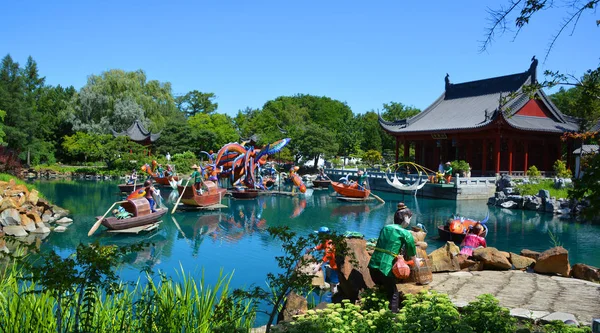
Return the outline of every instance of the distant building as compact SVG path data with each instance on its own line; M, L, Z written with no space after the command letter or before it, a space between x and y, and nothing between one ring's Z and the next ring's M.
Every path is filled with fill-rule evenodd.
M113 135L116 137L123 136L127 136L131 140L137 143L142 145L147 146L153 143L160 137L160 133L152 133L145 128L138 118L128 129L124 131L119 133L111 129Z
M403 159L407 161L411 144L415 149L417 163L436 171L440 162L456 160L465 160L471 165L473 175L490 175L504 173L524 172L534 164L540 171L552 171L554 161L561 158L564 144L560 137L566 132L572 132L578 129L575 118L562 114L542 90L536 90L534 99L528 94L522 93L523 86L536 82L537 61L534 57L528 70L521 73L462 83L452 84L447 73L445 80L445 90L439 98L423 111L412 118L390 122L379 119L381 127L396 139L396 161L399 161L399 144L404 143ZM569 139L567 150L567 165L571 162L572 143Z
M575 170L574 172L575 178L580 178L583 176L584 170L580 167L581 159L582 156L593 154L597 154L599 150L599 146L597 145L584 145L580 148L575 149L573 153L575 157Z

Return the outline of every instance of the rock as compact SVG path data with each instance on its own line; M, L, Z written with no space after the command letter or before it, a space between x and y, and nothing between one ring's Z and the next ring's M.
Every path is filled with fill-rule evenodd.
M288 294L286 301L282 310L279 316L278 321L290 322L294 319L293 317L298 315L305 314L308 310L308 304L307 299L303 297L298 295L293 291Z
M460 270L460 265L458 255L460 251L459 247L449 240L444 246L432 252L428 257L430 261L431 265L431 269L433 273L440 272L445 272L449 271L452 272Z
M21 185L16 185L12 187L14 191L20 192L25 194L26 195L30 194L29 193L29 191L25 185L19 184Z
M559 209L555 212L561 215L569 215L571 213L571 209L567 208L563 208Z
M64 226L58 226L54 228L53 231L58 232L63 232L67 230L68 229Z
M23 237L28 236L28 234L24 228L20 225L11 225L9 226L4 226L3 229L6 235L9 235L17 237Z
M53 216L53 215L52 211L48 210L45 210L41 217L43 222L52 222L56 219Z
M411 233L415 242L424 242L427 234L423 231L416 231L410 230Z
M508 187L503 189L503 194L504 192L507 196L512 194L514 193L514 189L512 187Z
M600 270L595 267L583 264L576 264L573 265L570 273L571 277L584 280L595 282L600 282Z
M57 206L53 206L52 209L53 213L53 217L56 219L60 219L60 218L68 216L71 213L67 210Z
M577 320L576 318L573 314L561 312L554 312L550 314L542 318L541 317L541 321L545 323L557 320L563 322L563 323L567 321L573 321L577 324Z
M5 211L3 210L14 208L18 208L18 206L16 202L10 198L4 198L0 203L0 211Z
M65 217L63 217L56 221L56 223L61 224L70 224L74 221L72 219Z
M507 201L506 201L500 204L503 208L514 209L518 207L518 204L515 202L511 200Z
M41 223L42 221L42 220L38 214L33 212L30 212L26 213L27 217L34 221L36 223Z
M523 196L514 194L507 196L508 201L509 200L514 201L518 203L522 201L523 200Z
M484 269L501 270L507 270L512 268L511 264L505 255L500 251L492 247L484 248L475 249L473 253L473 258L483 263Z
M550 197L549 191L548 190L540 189L537 196L543 199L549 199Z
M46 234L51 232L51 230L47 227L45 225L43 226L39 226L34 230L30 232L33 234Z
M477 263L477 262L473 260L468 259L465 255L460 255L458 256L459 264L461 270L468 269L478 264Z
M495 192L495 197L497 201L502 201L502 202L507 199L507 197L504 192Z
M498 180L497 185L497 190L500 191L501 191L506 188L511 187L512 178L508 175L502 175L502 177Z
M498 251L501 255L508 259L510 258L510 253L506 251Z
M552 199L546 199L544 203L544 211L547 212L553 213L559 210L560 209L560 205L556 200Z
M397 289L404 295L410 294L415 295L422 291L426 291L430 289L429 285L419 285L413 282L409 283L400 283L396 284Z
M39 199L39 195L38 191L34 189L30 192L28 197L28 201L34 205L36 205Z
M375 283L372 281L368 267L369 262L371 257L366 249L366 240L362 239L346 239L349 252L354 253L357 262L357 266L351 264L349 257L344 258L344 263L338 263L338 270L340 283L338 287L352 302L357 301L360 291L365 289L374 287Z
M6 210L5 210L1 213L0 214L0 223L3 227L10 226L20 226L21 224L21 218L19 213L17 209L11 208Z
M540 273L559 274L563 276L569 276L570 268L568 257L568 251L562 247L555 247L541 253L534 267L534 272Z
M534 259L516 254L511 252L510 255L510 261L516 270L523 270L528 268L535 264L536 261Z
M542 200L540 197L532 196L525 196L524 199L523 205L526 209L536 211L542 206Z
M416 247L421 248L419 249L426 250L428 246L428 244L427 243L423 241L420 241L415 243Z
M28 217L24 214L21 214L21 224L24 228L26 231L30 232L36 229L36 227L35 222Z
M533 259L536 261L537 261L541 253L539 252L526 249L522 249L524 250L521 250L520 255L526 257Z

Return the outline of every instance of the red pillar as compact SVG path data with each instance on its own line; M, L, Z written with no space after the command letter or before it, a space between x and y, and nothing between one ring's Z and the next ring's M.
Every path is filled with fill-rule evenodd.
M497 133L495 141L495 147L494 151L495 155L495 173L498 174L499 174L500 168L500 135L501 134Z
M524 147L524 170L522 171L526 172L527 171L529 166L528 165L528 150L529 142L526 140L525 139L523 143Z
M404 155L403 157L405 162L409 161L409 154L410 142L406 140L404 140L404 145L403 143L404 149Z
M509 161L509 175L512 175L513 165L513 142L511 138L508 138L508 143Z
M482 172L482 176L485 176L487 169L487 146L487 141L488 140L484 139L481 141L483 142L482 147L482 168L481 166Z
M395 162L398 163L399 161L399 137L395 137Z

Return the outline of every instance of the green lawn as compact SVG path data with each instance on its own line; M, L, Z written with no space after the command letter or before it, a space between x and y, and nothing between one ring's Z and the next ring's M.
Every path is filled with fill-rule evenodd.
M537 195L541 189L548 190L551 197L562 198L568 198L568 188L556 189L554 187L554 180L542 180L535 184L518 184L517 187L521 195Z

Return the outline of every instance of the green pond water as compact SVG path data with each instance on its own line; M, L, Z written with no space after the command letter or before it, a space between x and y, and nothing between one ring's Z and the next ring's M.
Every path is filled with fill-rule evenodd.
M489 210L487 245L518 253L523 248L542 251L552 246L549 235L550 230L568 251L571 263L585 263L600 267L600 226L575 223L569 220L563 220L550 214L525 211L513 211L487 206L485 201L456 201L425 199L406 195L377 192L386 202L352 203L341 202L332 196L334 191L315 191L308 197L264 196L251 200L223 199L222 203L228 207L214 212L195 211L168 213L163 219L158 230L148 234L132 235L107 234L103 226L90 238L87 234L96 217L104 214L113 202L122 199L117 187L118 182L106 181L39 181L34 184L50 201L70 211L75 222L63 233L50 233L42 248L52 249L64 255L74 252L80 242L87 243L97 240L104 244L126 245L138 242L152 242L154 245L132 256L125 266L119 269L123 280L136 280L141 276L140 269L150 266L156 271L160 270L175 278L180 267L198 277L204 273L205 281L212 285L222 269L224 273L234 273L231 283L232 288L256 284L264 286L266 273L278 270L274 257L280 253L280 245L269 238L265 228L286 225L299 234L309 234L323 225L341 233L348 230L361 232L368 238L377 237L381 226L392 222L397 203L403 201L414 213L412 224L421 223L428 229L428 252L444 243L437 240L437 226L445 223L446 219L456 213L474 219L483 219ZM171 207L177 199L177 192L163 187L161 193L167 206ZM257 325L264 324L267 318L258 316ZM177 221L183 233L178 230L173 220Z

